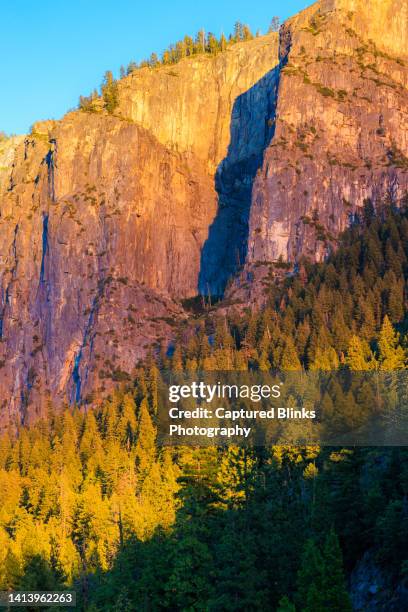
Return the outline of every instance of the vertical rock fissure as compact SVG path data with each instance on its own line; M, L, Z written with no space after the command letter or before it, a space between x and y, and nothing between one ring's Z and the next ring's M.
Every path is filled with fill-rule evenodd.
M49 215L43 212L42 240L42 254L40 272L40 283L41 285L44 281L45 261L48 250L48 229Z
M74 394L73 399L75 403L79 404L81 400L81 392L82 380L80 372L80 367L84 348L88 340L93 324L98 304L103 292L103 282L100 286L96 295L93 299L91 304L90 311L83 335L83 339L79 350L74 359L74 365L72 374L72 378L74 383Z
M15 279L18 264L17 251L17 237L19 229L19 225L17 223L14 230L13 242L12 240L11 251L13 260L13 264L10 270L10 279L6 286L5 290L4 295L3 305L0 317L0 339L3 339L3 333L4 321L6 309L10 302L10 288L14 279Z
M55 169L56 165L55 158L57 151L57 143L55 139L52 139L49 141L51 146L44 159L47 166L48 186L48 196L51 201L55 203Z
M81 373L81 368L83 356L83 352L89 340L90 348L90 353L89 358L91 358L93 343L92 328L93 330L94 321L102 299L106 283L103 270L105 269L101 263L101 254L98 258L98 275L99 279L96 294L92 300L80 347L74 358L73 368L72 372L73 390L71 397L71 403L81 404L83 384L87 378L89 364L82 376ZM102 243L102 252L106 253L108 243L106 227L104 221L102 221L102 234L103 238ZM101 220L104 214L101 209Z

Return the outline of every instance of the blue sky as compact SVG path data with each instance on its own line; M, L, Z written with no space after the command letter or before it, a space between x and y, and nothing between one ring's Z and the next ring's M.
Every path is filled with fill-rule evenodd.
M282 20L311 4L311 0L208 0L201 2L193 0L42 0L14 0L1 2L0 15L2 25L0 37L1 75L0 116L0 129L9 133L25 133L35 120L61 117L68 109L76 106L80 94L86 95L101 82L104 71L110 69L117 73L120 65L127 65L130 60L140 61L154 51L159 54L167 46L187 34L195 34L201 27L218 35L223 31L227 34L232 31L234 22L238 20L248 24L254 32L258 29L265 33L272 17L277 14Z

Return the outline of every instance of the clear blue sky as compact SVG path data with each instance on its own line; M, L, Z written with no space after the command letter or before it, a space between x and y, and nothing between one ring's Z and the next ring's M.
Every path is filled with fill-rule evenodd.
M228 34L237 20L248 24L254 32L258 29L265 33L272 17L277 14L282 20L311 4L313 0L207 0L203 2L195 0L5 0L0 5L1 28L0 41L1 74L0 129L9 133L26 133L33 121L49 118L59 118L70 108L76 106L80 94L86 95L101 82L104 71L110 69L117 73L120 65L127 65L130 60L141 61L153 51L159 54L167 46L187 34L194 35L201 27L218 35L223 31Z

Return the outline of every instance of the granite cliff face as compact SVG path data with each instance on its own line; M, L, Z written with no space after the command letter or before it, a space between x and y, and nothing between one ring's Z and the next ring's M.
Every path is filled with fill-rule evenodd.
M119 114L134 121L149 130L162 145L179 152L190 152L206 166L212 175L226 155L231 144L231 123L238 120L237 100L254 88L258 90L266 87L265 76L278 65L278 37L276 33L230 47L227 51L215 57L202 55L183 60L176 65L163 67L157 70L143 69L135 72L120 82L120 105ZM246 157L258 149L259 133L265 134L264 113L258 113L262 125L257 127L253 125L255 117L248 115L242 118L246 134L241 136L241 149L235 152L237 157ZM257 112L255 101L250 110Z
M259 299L262 280L279 258L295 263L302 254L320 261L335 244L336 235L354 219L368 197L376 203L398 204L408 187L408 99L407 0L323 0L285 23L280 32L235 45L216 57L199 56L153 70L145 68L119 81L119 105L114 116L104 113L71 112L60 121L36 124L30 136L10 140L0 146L0 399L3 420L30 417L45 410L49 398L61 402L90 402L120 380L126 380L149 348L170 342L174 323L186 316L179 300L198 294L223 295L230 278L236 279L227 291L245 300Z
M281 73L276 113L275 135L265 153L262 168L255 181L252 197L247 262L286 260L295 262L302 253L321 261L333 244L335 236L343 230L369 197L375 205L385 202L397 204L408 189L408 1L331 1L327 0L310 8L285 24L281 32L281 52L288 60Z
M30 136L6 142L2 151L0 261L1 284L0 303L0 393L3 419L41 414L50 398L60 402L91 401L118 381L128 379L137 362L151 346L169 342L175 321L185 316L179 299L196 295L203 246L217 211L217 194L214 183L215 170L227 153L232 110L239 96L245 94L278 63L278 37L274 35L237 45L216 58L201 57L183 61L173 68L143 69L119 83L120 106L115 114L74 112L57 122L36 123ZM265 123L252 134L251 117L235 119L249 123L231 163L245 166L257 150L260 132L264 141Z

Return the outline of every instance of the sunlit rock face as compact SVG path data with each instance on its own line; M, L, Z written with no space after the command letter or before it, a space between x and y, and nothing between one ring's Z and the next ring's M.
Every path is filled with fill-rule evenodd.
M118 83L120 104L115 114L74 112L57 122L37 123L29 137L6 141L0 152L2 170L0 174L0 264L1 282L0 305L0 397L2 420L27 418L45 412L50 398L58 403L89 402L104 395L113 385L130 377L138 361L150 349L168 344L173 335L174 322L185 316L179 300L197 295L203 248L219 206L214 174L228 152L232 112L237 100L275 67L278 61L278 36L273 35L235 46L216 58L204 57L181 61L177 66L142 70ZM264 137L265 125L253 135L249 124L248 133L243 131L233 157L235 165L253 155ZM230 238L225 231L221 238L224 244Z
M276 112L276 127L274 137L265 153L262 168L255 181L252 197L247 262L286 260L295 261L303 254L320 262L334 244L336 235L347 227L369 197L377 207L383 202L398 204L408 188L408 71L407 2L354 1L334 0L316 4L286 23L281 33L281 51L288 59L281 73Z
M232 46L217 57L197 56L172 66L139 70L119 82L119 105L114 114L71 112L60 121L38 123L29 137L3 142L0 147L0 397L2 422L44 414L50 399L57 403L94 403L120 381L126 381L148 351L167 344L174 338L174 323L186 317L180 300L200 294L235 297L257 305L261 304L265 277L278 258L295 264L303 255L320 262L336 245L336 235L357 219L367 198L376 206L399 205L408 187L408 113L407 0L323 0L287 21L277 33Z

